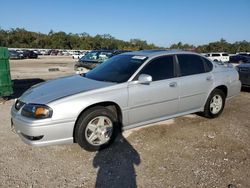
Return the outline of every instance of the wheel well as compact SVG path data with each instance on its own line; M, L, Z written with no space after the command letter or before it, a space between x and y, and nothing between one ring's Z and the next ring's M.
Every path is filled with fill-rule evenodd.
M219 89L223 91L225 95L225 97L227 97L228 91L227 87L224 85L222 85L217 87L214 89Z
M112 111L115 114L118 121L119 126L120 125L119 129L121 129L122 121L122 113L120 108L119 105L113 102L108 101L106 102L102 102L94 104L91 105L84 109L78 116L75 123L73 132L73 136L74 138L75 132L76 123L81 115L87 110L94 107L99 106L105 107ZM75 143L75 138L74 139L73 137L74 141Z

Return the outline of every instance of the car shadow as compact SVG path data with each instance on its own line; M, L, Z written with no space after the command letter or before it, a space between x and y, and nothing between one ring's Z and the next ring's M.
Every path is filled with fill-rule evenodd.
M13 99L18 98L27 90L31 87L37 84L45 81L45 80L38 78L33 78L31 79L18 79L12 80L13 86L13 94L9 97L6 99Z
M135 170L134 165L139 165L141 161L139 153L135 150L131 144L120 134L114 143L108 148L97 152L93 160L93 164L94 168L98 168L98 170L95 187L110 188L115 187L113 188L137 187L136 180L136 174Z
M250 87L242 87L241 90L241 92L250 92Z

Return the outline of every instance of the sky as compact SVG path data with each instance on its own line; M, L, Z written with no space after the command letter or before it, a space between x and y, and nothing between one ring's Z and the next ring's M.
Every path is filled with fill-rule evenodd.
M179 42L200 45L219 40L222 38L230 42L245 40L250 41L250 0L12 0L10 1L6 0L1 2L0 21L0 28L7 29L19 27L32 31L44 33L48 33L51 29L54 31L63 31L67 33L81 33L86 32L93 36L97 34L111 34L113 37L127 41L134 38L138 38L163 47L169 47L171 44Z

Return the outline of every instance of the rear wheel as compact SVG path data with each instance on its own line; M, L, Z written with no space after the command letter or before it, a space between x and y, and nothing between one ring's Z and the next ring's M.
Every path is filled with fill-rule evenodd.
M213 90L208 98L203 111L202 115L208 118L215 118L219 116L222 112L224 108L225 102L225 98L226 98L225 94L222 90L218 89L214 89L216 90Z
M94 151L106 148L107 147L113 142L117 134L118 130L118 124L116 116L112 111L107 108L99 106L98 107L94 107L90 109L89 109L81 115L76 124L75 133L74 132L74 137L77 143L83 148L89 151Z

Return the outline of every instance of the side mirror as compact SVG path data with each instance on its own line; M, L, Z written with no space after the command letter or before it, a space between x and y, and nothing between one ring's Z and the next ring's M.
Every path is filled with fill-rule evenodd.
M141 74L140 76L139 74L138 83L141 84L150 84L148 83L152 82L152 76L151 76L147 74Z

